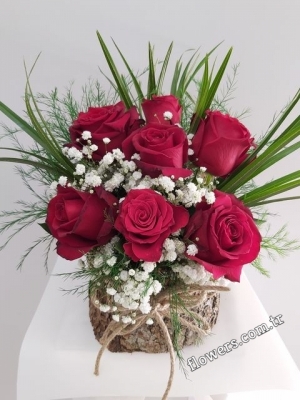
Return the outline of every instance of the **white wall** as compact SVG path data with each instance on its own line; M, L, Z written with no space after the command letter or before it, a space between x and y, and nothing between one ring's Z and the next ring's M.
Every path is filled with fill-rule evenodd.
M238 88L233 104L234 109L251 108L251 114L244 122L254 134L258 135L265 131L275 111L279 111L300 85L300 55L299 48L300 26L300 4L298 0L247 0L173 1L95 0L0 0L0 99L19 113L24 109L22 98L25 80L23 68L23 57L30 65L39 52L43 52L31 82L37 92L46 92L55 87L62 89L73 79L78 83L78 87L90 77L99 77L98 66L106 68L95 33L98 28L107 40L112 35L135 68L144 68L146 61L146 45L149 40L155 44L158 58L162 56L171 40L175 41L175 56L180 55L184 50L201 46L203 53L224 39L220 52L220 58L230 46L234 47L232 63L241 62ZM15 384L18 352L23 337L48 279L42 268L42 253L38 252L28 261L22 273L16 271L15 266L21 253L39 233L39 228L35 227L15 240L0 256L1 263L0 274L1 317L0 336L0 391L3 399L15 400ZM300 347L298 342L300 323L298 303L300 298L298 287L300 279L299 261L300 251L279 262L266 261L265 266L271 270L272 279L266 279L248 266L246 271L269 315L283 314L285 323L278 330L295 360L300 367ZM12 165L2 164L0 170L1 193L0 198L0 209L10 209L18 198L30 198L15 174ZM281 215L271 220L273 227L288 223L291 236L299 238L299 202L272 206L272 211ZM268 174L268 179L299 168L299 155L294 155Z

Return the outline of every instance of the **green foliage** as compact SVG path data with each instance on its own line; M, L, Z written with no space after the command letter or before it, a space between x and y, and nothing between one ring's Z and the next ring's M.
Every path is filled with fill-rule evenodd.
M69 294L84 295L84 299L88 299L90 293L96 290L98 285L97 284L99 281L99 270L95 268L78 268L77 270L67 273L56 274L58 276L62 276L65 281L69 279L73 281L79 280L81 283L77 285L72 285L72 289L61 289L65 294Z
M7 157L0 157L0 161L12 162L16 164L16 171L20 176L24 185L36 200L33 202L17 201L17 209L10 211L1 211L0 218L3 222L0 227L0 234L9 231L13 231L1 246L0 251L21 231L35 223L40 224L45 229L44 223L50 198L47 189L53 181L57 181L60 176L67 176L73 179L73 173L67 171L61 163L62 155L67 161L66 165L69 169L70 162L61 153L62 146L70 141L69 132L69 127L80 111L85 110L91 106L102 106L116 102L117 95L114 90L106 92L102 89L99 82L91 80L82 87L80 99L76 101L73 91L73 82L61 95L56 88L47 94L38 94L33 96L32 92L27 94L27 101L34 97L35 118L27 116L29 122L19 117L6 106L2 105L2 110L18 127L12 128L2 123L3 132L0 138L10 140L12 147L0 147L0 150L19 154L19 158ZM27 256L40 244L44 245L46 249L45 258L45 267L47 267L49 252L54 241L53 237L49 233L36 241L27 249L21 258L17 268L21 268ZM27 133L33 140L33 144L25 148L19 139L19 135L22 131ZM60 148L60 156L48 146L51 141L56 143L55 147ZM41 186L45 192L41 194L37 185ZM37 128L39 124L39 131L34 129L32 118ZM50 131L52 136L47 136L46 131ZM33 107L28 106L31 115Z
M264 268L263 269L262 261L262 257L259 255L251 264L258 272L267 277L270 277L270 275L269 271Z
M236 118L241 119L248 115L251 109L247 108L240 111L233 110L230 105L230 103L234 98L234 94L237 88L237 81L240 64L234 64L231 69L231 73L227 74L225 83L220 89L219 93L217 92L211 104L210 109L212 110L216 110L220 111L225 114L228 114ZM201 88L201 82L198 82L199 88Z
M183 54L180 58L176 63L172 81L170 93L172 94L181 100L187 93L191 83L194 82L198 73L204 65L206 60L210 57L213 52L219 47L220 43L207 53L206 56L199 61L199 57L198 50L194 52L188 62L184 66L183 61Z
M182 313L182 309L180 300L180 296L170 287L170 318L172 329L172 341L174 350L179 362L180 369L181 369L187 378L188 372L186 368L185 362L179 342L180 338L182 334L182 328L181 323L178 317Z
M132 69L121 51L115 42L113 42L126 67L127 71L135 89L136 95L133 93L126 80L118 70L105 42L99 32L97 32L100 45L114 79L114 83L110 78L106 77L118 93L127 108L140 105L141 100L145 98L141 85ZM178 98L182 103L187 95L190 84L193 83L197 74L205 64L209 57L217 48L220 45L218 44L202 59L199 61L198 51L194 52L186 64L183 63L183 55L176 63L173 75L170 93ZM155 61L154 56L154 49L150 42L148 45L148 65L146 69L148 73L147 94L146 98L151 99L152 95L162 95L165 76L167 71L173 47L173 43L171 43L162 62ZM209 97L206 101L206 105L211 103L216 93L228 62L232 50L231 48L214 79L211 83ZM162 64L158 78L156 77L157 64Z
M127 75L120 72L102 36L97 32L98 39L113 78L102 73L110 83L111 89L107 92L103 90L99 82L91 80L83 87L80 100L75 99L72 83L62 95L56 88L47 94L34 94L30 82L30 77L38 58L28 73L25 65L26 78L25 95L26 115L25 119L19 116L4 103L0 102L0 111L17 126L13 128L2 125L4 132L2 137L11 139L11 147L0 147L0 150L19 157L0 156L0 161L17 164L16 170L24 184L36 200L32 202L18 201L16 210L0 212L0 218L4 221L0 227L0 234L8 231L12 231L4 244L0 247L0 251L21 231L35 223L39 224L45 235L34 241L24 253L18 265L20 269L27 257L41 244L45 246L45 268L47 268L49 254L55 240L51 235L45 221L48 204L52 194L46 189L43 195L36 189L37 184L47 187L61 176L74 180L74 166L62 152L62 147L70 141L69 127L81 111L86 111L88 107L103 106L116 103L120 97L127 109L136 106L142 116L141 102L146 98L151 99L153 95L163 95L165 78L170 62L173 46L171 42L161 62L155 59L154 48L149 42L148 49L148 66L140 73L135 73L114 40L114 45L125 66ZM300 116L296 117L292 123L280 133L278 132L300 99L300 90L273 121L266 133L241 165L227 178L219 178L218 189L235 194L247 207L252 207L255 221L259 228L263 228L269 214L262 206L271 202L299 199L299 196L272 199L277 195L300 185L300 170L291 173L260 186L255 183L254 178L267 169L300 148ZM229 106L235 90L238 71L238 65L233 66L231 75L227 75L224 88L221 86L232 52L231 47L217 70L215 61L211 64L211 56L219 44L201 58L197 49L185 63L183 54L175 64L169 93L177 97L182 105L182 117L181 124L187 133L195 133L207 109L216 110L234 115ZM98 290L106 293L106 287L120 288L121 283L118 279L120 271L137 265L125 255L121 246L114 248L117 261L112 267L104 256L102 267L96 268L93 263L99 249L95 249L87 254L87 263L82 262L81 267L74 272L61 274L65 279L80 280L80 284L64 292L75 294L83 294L87 298ZM188 375L181 349L182 324L179 314L184 314L200 329L203 321L186 307L184 300L184 284L182 292L177 289L183 283L171 268L172 262L164 262L152 272L151 278L159 281L164 287L169 289L170 313L173 346L183 372ZM285 256L291 252L300 248L299 242L288 238L285 225L274 234L270 234L269 229L263 236L260 255L252 264L262 275L269 276L269 272L262 265L264 253L273 260L278 256ZM25 148L20 141L18 136L22 131L32 139L32 144ZM147 74L147 89L143 90L140 78ZM149 279L145 283L144 293L146 294L153 281ZM248 110L242 110L236 117L240 118L247 114ZM196 87L197 93L196 100L191 94ZM214 184L214 177L209 176ZM194 172L198 169L193 165Z
M274 233L270 233L270 226L268 226L267 231L263 236L262 245L261 244L262 249L266 252L269 258L276 261L278 256L281 257L285 257L289 255L291 251L300 250L300 245L298 241L294 239L290 239L288 236L287 227L288 226L284 225Z
M300 171L296 171L281 178L279 178L263 185L240 197L239 199L243 201L248 207L259 206L263 200L264 200L284 192L300 186ZM263 203L266 204L266 201Z
M286 257L292 252L300 249L300 244L297 240L289 238L286 225L283 226L274 233L270 233L270 227L268 224L266 231L263 235L261 246L261 252L258 258L251 263L260 273L268 277L270 277L269 271L263 268L262 263L265 255L272 260L276 261L278 257Z
M128 89L124 83L124 81L118 71L115 64L105 43L102 37L98 31L97 32L98 39L107 62L112 74L119 92L120 97L123 101L128 110L130 108L134 105L133 104L128 93Z
M218 188L223 191L227 192L236 193L239 188L270 167L300 148L300 142L297 141L290 145L291 142L299 139L300 133L300 116L297 116L293 121L282 133L278 134L278 130L300 100L300 91L298 91L292 100L272 123L269 129L255 149L250 153L248 157L231 175L221 182ZM250 207L275 201L272 197L296 187L300 186L300 180L299 171L295 171L251 191L239 198ZM277 135L276 140L272 138Z
M213 68L209 72L208 57L207 55L204 62L205 66L201 83L201 89L198 93L198 98L195 105L194 116L192 123L191 122L190 132L195 133L201 120L205 117L206 110L210 109L211 103L212 103L220 84L230 58L232 52L232 48L230 48L223 61L213 80L212 81Z
M111 84L111 90L106 94L98 81L90 81L82 89L82 95L79 101L75 100L71 84L64 94L59 94L57 88L46 94L34 95L30 82L30 77L37 60L29 71L25 68L26 75L25 100L27 118L23 119L6 105L0 101L0 111L15 124L16 128L4 127L3 137L8 137L11 141L11 147L1 147L0 151L12 153L12 157L5 155L0 157L0 161L9 162L20 165L17 170L26 186L38 200L33 204L20 203L21 209L1 216L13 219L1 227L2 231L16 227L20 224L22 229L36 221L43 225L49 200L47 193L41 197L33 187L37 183L47 187L61 175L73 180L74 166L68 158L63 155L61 149L69 140L69 127L80 111L85 110L91 106L102 106L114 103L120 98L128 108L136 105L141 113L141 102L146 96L149 100L152 95L162 95L164 91L164 80L169 67L173 46L171 42L162 61L155 60L153 47L149 42L148 49L148 65L142 73L135 73L114 41L113 43L125 66L128 77L119 71L111 54L101 35L97 31L97 37L113 78L106 77ZM300 90L273 121L268 130L243 163L227 178L219 178L218 189L226 192L233 193L249 207L259 207L272 202L299 199L300 196L273 198L276 196L300 185L300 171L296 171L260 186L254 184L254 178L275 164L299 149L300 116L296 117L289 126L279 133L282 126L300 100ZM201 58L197 49L184 63L185 54L176 62L172 77L170 92L179 99L183 108L181 125L188 132L195 132L201 119L205 117L205 111L210 108L233 114L228 105L235 91L238 65L233 66L232 75L227 75L225 87L221 86L232 51L231 47L217 70L215 61L210 67L210 57L220 45L219 44ZM25 149L17 137L20 132L24 132L32 139L33 144ZM144 74L148 74L147 91L143 91L140 79ZM198 94L196 99L191 95L192 84L196 86ZM248 111L244 110L238 115L242 118ZM264 221L259 217L256 222L261 225ZM9 236L8 242L16 234ZM18 156L14 157L15 152Z
M136 76L130 67L122 53L119 48L114 41L113 42L119 53L126 67L134 85L135 89L137 93L137 98L135 103L136 107L144 98L145 97L142 91L141 86Z

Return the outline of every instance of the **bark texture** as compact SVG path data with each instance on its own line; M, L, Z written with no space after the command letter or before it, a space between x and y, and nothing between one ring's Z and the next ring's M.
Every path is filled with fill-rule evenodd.
M154 325L149 325L145 324L138 328L133 332L127 335L122 336L118 336L109 344L108 349L112 352L128 352L141 351L149 353L160 353L168 351L162 331L158 324L154 321ZM200 306L191 308L191 310L206 320L211 328L215 325L218 315L219 310L220 294L217 292L206 292ZM93 327L95 337L98 341L102 337L103 333L111 320L111 314L101 312L90 300L89 309L90 320ZM196 332L192 331L186 327L182 326L179 342L182 349L182 347L198 343L200 338ZM170 318L164 317L164 321L172 338L172 330ZM185 314L180 315L191 322L191 318Z

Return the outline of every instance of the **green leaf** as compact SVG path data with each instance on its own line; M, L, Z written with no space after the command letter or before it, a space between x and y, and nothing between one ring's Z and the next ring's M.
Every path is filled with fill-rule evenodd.
M224 191L234 193L237 189L270 166L274 162L278 161L286 156L296 149L294 148L298 146L296 145L291 146L291 148L285 149L278 155L273 159L272 157L291 142L297 138L300 134L300 117L297 117L290 125L262 154L250 163L243 168L240 172L229 178L225 180L220 184L218 188Z
M212 71L209 75L208 66L208 55L206 56L205 63L205 68L203 76L201 83L201 87L199 89L199 93L198 98L195 109L195 116L191 125L190 132L193 133L196 131L201 120L205 117L205 113L210 107L223 76L229 61L232 52L232 48L230 48L223 61L214 79L211 84L212 75Z
M235 179L235 178L251 161L255 159L256 155L266 146L278 130L282 124L294 108L300 99L300 89L299 89L290 103L277 121L267 133L263 139L242 164L224 181L224 185L231 181Z
M50 160L37 154L23 150L19 149L16 149L4 147L0 147L0 150L12 151L16 152L30 156L34 157L46 163L52 162Z
M180 57L180 58L176 63L171 85L170 94L171 94L175 96L177 95L177 87L179 79L181 72L182 67L182 63L181 61L182 57Z
M49 144L47 141L45 141L43 137L40 137L39 133L30 125L2 102L0 102L0 111L5 115L13 122L23 131L26 133L47 152L52 155L53 155L53 149ZM68 173L69 177L72 173L74 171L70 168L68 168Z
M40 223L37 225L41 226L41 228L45 230L45 231L51 235L51 232L47 224L45 223Z
M204 114L206 110L205 106L207 97L209 92L209 84L210 86L209 78L208 63L208 59L206 56L205 62L205 66L202 79L201 82L201 90L199 87L199 90L198 97L196 102L194 114L195 114L190 128L190 132L195 132L202 117L203 119L204 115Z
M61 151L60 151L54 147L49 139L43 130L36 118L31 107L30 102L27 96L25 94L25 102L27 110L28 115L37 132L39 136L42 140L44 144L44 148L47 149L48 153L57 160L59 164L67 169L70 173L73 172L74 168L68 159L63 155Z
M207 57L211 57L209 56L224 42L221 42L215 46L211 51L206 54L206 57L203 58L198 64L193 71L193 72L190 73L186 81L183 91L185 93L188 87L193 80L200 69L201 69L205 62L206 58Z
M48 140L51 146L56 147L57 150L60 154L61 150L60 147L54 136L48 126L48 125L43 117L43 116L38 107L33 94L30 83L29 79L32 72L39 58L41 53L40 53L36 59L29 73L27 71L26 65L24 61L24 65L26 76L25 98L25 99L30 105L30 98L32 99L35 109L43 125L43 126L50 137L51 141L48 139L47 134L43 132L43 128L42 127L39 123L36 118L34 120L37 124L38 129L37 130L43 133L44 137Z
M24 66L26 75L25 99L25 103L28 115L38 135L41 139L46 145L49 153L57 160L61 167L63 167L70 172L71 172L75 169L69 159L62 154L61 149L53 134L51 132L38 107L36 102L30 85L29 78L39 58L40 54L39 54L28 74L26 65L24 62ZM34 106L42 125L36 117L34 112L31 106L30 99L33 101Z
M191 103L195 105L196 102L194 98L188 93L190 92L186 92L185 94L187 98Z
M265 162L262 167L257 170L256 171L256 175L257 175L278 162L282 159L286 157L293 152L299 149L300 147L300 142L298 142L288 147L271 157L267 157Z
M119 48L113 39L112 40L122 59L128 71L134 85L138 96L138 101L142 100L144 97L141 87L135 75L129 65Z
M130 91L129 84L126 77L122 74L121 73L121 78L123 82L123 84L127 86L128 90L128 94L133 104L135 104L136 100L134 97L133 93ZM138 104L136 104L136 107L138 107Z
M164 59L160 74L158 79L157 88L157 94L160 95L162 94L162 90L165 76L167 69L170 57L172 52L173 46L173 42L172 42L169 47L167 51L166 55Z
M153 57L153 49L150 43L148 45L149 69L148 80L148 82L147 98L150 99L151 99L152 95L156 95L157 94L157 90L155 76L155 67Z
M274 135L285 120L296 105L300 99L300 88L295 95L293 99L288 106L276 123L259 144L252 154L249 156L249 160L248 161L252 160L270 140Z
M268 198L273 197L279 194L297 187L300 186L300 170L284 176L257 188L239 198L242 201L249 207L253 207L257 205ZM264 203L267 204L267 202Z
M278 198L270 200L264 201L262 201L256 204L256 206L259 206L272 203L286 201L296 200L300 200L300 196L292 196L290 197Z
M21 130L28 134L33 140L39 144L46 150L50 152L51 152L51 149L50 149L48 144L39 136L35 129L24 120L15 113L8 107L3 103L0 100L0 111L4 114L13 122L18 126L22 129Z
M127 91L127 87L124 87L123 81L118 71L109 51L106 45L99 32L97 30L97 36L104 55L105 57L111 72L114 78L116 84L118 88L119 94L127 109L130 109L133 105Z
M172 81L170 93L175 96L180 100L181 100L186 93L189 86L194 79L196 75L203 66L205 64L205 60L217 49L222 42L216 46L209 52L208 52L204 58L199 61L197 56L198 50L195 51L187 63L183 70L183 65L182 60L183 54L180 58L176 63Z
M213 81L210 87L206 105L208 110L209 109L215 95L222 79L228 64L230 58L232 53L233 48L231 47L225 57Z
M0 147L0 150L13 151L19 153L20 155L23 154L27 156L34 157L41 161L43 163L47 164L58 172L59 170L62 175L72 176L69 172L69 171L64 169L62 165L54 163L52 160L41 156L35 153L26 151L25 150L9 148L4 147ZM26 160L28 159L23 159Z
M192 65L192 63L198 52L198 50L196 50L186 65L183 71L179 82L177 87L176 96L176 98L177 96L180 100L184 94L185 89L188 81L191 74L191 71L195 65L196 61L197 63L197 58L196 60ZM201 61L203 61L201 66L204 64L205 60L205 58Z
M54 167L48 165L41 162L38 162L31 160L22 159L18 158L0 157L0 162L7 162L18 163L28 165L44 170L57 174L57 169ZM72 175L68 174L69 177L72 177Z
M119 90L115 83L103 72L103 69L102 71L99 67L99 69L101 73L107 80L113 88L117 94L118 93L120 96Z

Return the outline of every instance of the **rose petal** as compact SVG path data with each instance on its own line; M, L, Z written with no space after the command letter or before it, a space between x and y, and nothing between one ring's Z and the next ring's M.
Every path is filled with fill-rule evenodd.
M93 247L94 246L89 247L75 248L63 244L59 242L57 242L57 252L59 256L68 260L72 261L76 259L80 258L85 254L89 252Z

